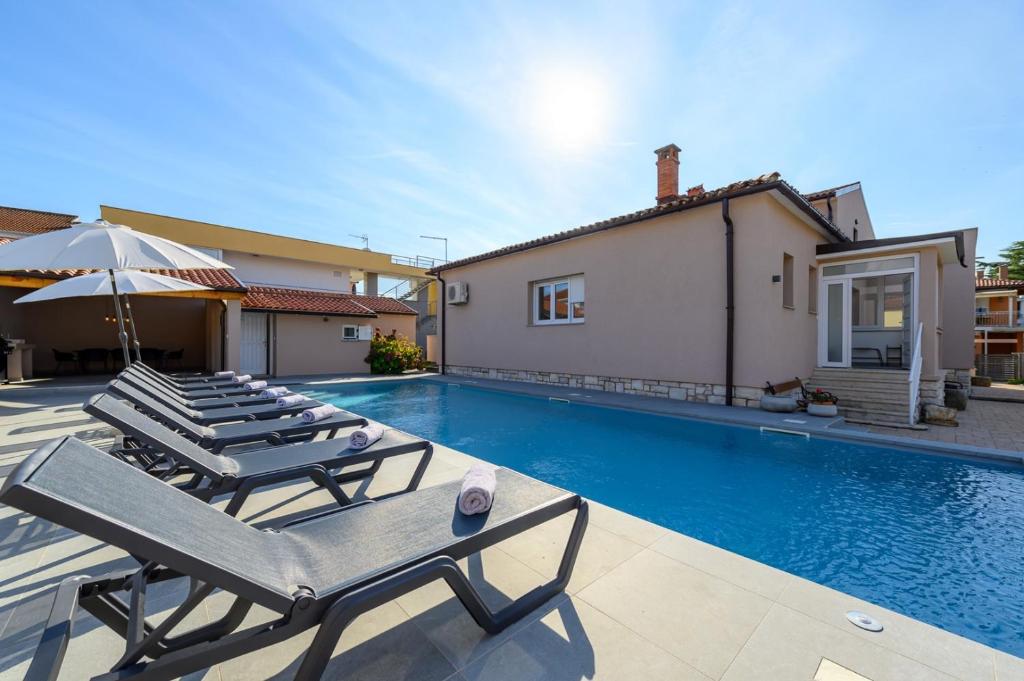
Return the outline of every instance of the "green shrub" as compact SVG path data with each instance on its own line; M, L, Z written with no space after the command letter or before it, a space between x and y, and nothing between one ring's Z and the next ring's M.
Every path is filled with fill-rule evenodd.
M424 365L423 353L417 345L404 336L395 332L385 335L377 331L371 340L370 351L364 361L370 365L371 374L400 374L407 370L422 369Z

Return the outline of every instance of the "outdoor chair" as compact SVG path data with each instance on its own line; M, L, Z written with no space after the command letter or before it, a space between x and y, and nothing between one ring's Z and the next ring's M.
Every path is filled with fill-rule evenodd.
M254 421L230 423L213 426L204 426L165 407L159 402L135 390L131 401L135 408L155 420L193 440L203 447L217 453L229 446L266 442L275 445L314 439L319 433L327 431L327 439L335 438L339 429L354 426L364 426L369 423L365 418L344 410L340 410L326 419L308 423L296 416Z
M58 678L79 606L125 640L125 650L104 679L173 679L292 638L317 627L294 678L306 681L320 679L346 626L357 616L434 581L444 579L479 626L494 635L561 593L569 581L587 524L589 506L578 496L506 469L496 471L498 492L488 513L466 517L456 510L460 480L375 502L360 503L284 525L274 531L260 531L76 439L66 437L40 447L12 472L0 490L0 502L127 551L142 567L92 577L81 575L66 578L60 585L26 678L34 681ZM555 577L496 612L491 610L456 562L574 510L575 519ZM188 578L189 590L179 606L158 622L146 618L146 596L152 585L176 578ZM223 618L180 632L185 617L219 589L235 598ZM272 621L245 622L254 603L276 614Z
M108 367L109 350L104 348L86 348L79 350L75 353L83 373L88 373L90 369L90 365L97 363L101 364L101 371L106 371Z
M177 366L180 369L183 363L184 348L168 351L164 354L163 361L163 368L168 368L173 364Z
M140 350L140 354L143 362L149 362L147 363L157 364L162 362L166 353L163 349L147 347L142 347Z
M339 504L346 505L353 501L338 485L375 475L387 458L418 452L423 452L407 486L399 494L417 489L431 459L434 447L429 442L392 429L387 429L381 439L361 451L347 448L347 436L352 429L340 431L341 438L248 450L233 456L215 455L108 395L96 395L85 404L84 410L120 431L127 438L125 446L112 448L110 454L205 501L227 494L233 495L225 510L235 516L249 495L260 487L301 479L309 479L328 490ZM173 483L179 476L189 476L184 482Z
M78 360L74 352L65 352L52 348L55 364L54 375L60 374L63 365L69 365L73 368L77 364Z
M276 398L266 397L261 397L259 393L243 394L227 397L209 397L194 399L184 398L161 383L154 381L145 374L131 371L122 371L118 376L119 380L123 381L134 387L146 390L150 392L157 392L177 400L182 404L192 409L200 410L234 406L238 407L248 405L264 405L276 402Z
M108 383L107 391L140 406L137 396L147 397L193 422L206 426L233 422L275 419L297 415L306 409L321 406L322 402L306 398L298 404L280 408L274 403L239 406L230 406L194 409L185 405L182 400L173 394L132 385L126 380L114 379Z

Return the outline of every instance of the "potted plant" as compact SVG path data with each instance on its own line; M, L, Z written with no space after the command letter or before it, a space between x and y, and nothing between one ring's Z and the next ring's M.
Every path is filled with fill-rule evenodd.
M830 392L818 388L808 394L807 413L811 415L829 417L834 417L838 415L837 406L838 398Z

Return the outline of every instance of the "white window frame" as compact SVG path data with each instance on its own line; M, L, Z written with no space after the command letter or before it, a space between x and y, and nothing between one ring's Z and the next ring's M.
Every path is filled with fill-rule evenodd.
M919 317L920 291L920 253L903 253L880 256L838 261L823 260L819 258L817 263L818 271L818 367L852 367L852 279L891 274L913 273L913 299L911 329L916 329ZM835 284L841 283L844 287L844 321L843 325L844 343L844 356L841 362L827 362L827 334L828 312L827 290L830 283ZM845 265L857 263L890 260L907 257L913 257L913 267L887 269L869 273L848 273L826 276L824 272L826 267L832 265Z
M347 342L359 341L359 326L354 324L346 324L342 326L342 341ZM350 329L353 335L349 338L346 334Z
M529 289L530 296L531 324L539 326L577 324L584 324L586 317L585 306L586 300L584 283L584 293L581 300L574 300L572 280L578 278L582 284L584 280L583 275L572 275L570 276L532 282ZM564 319L554 319L555 310L554 289L559 284L564 284L568 290L568 317ZM540 305L538 298L538 289L543 286L551 286L551 319L539 319ZM575 302L584 302L584 318L575 318L573 307Z

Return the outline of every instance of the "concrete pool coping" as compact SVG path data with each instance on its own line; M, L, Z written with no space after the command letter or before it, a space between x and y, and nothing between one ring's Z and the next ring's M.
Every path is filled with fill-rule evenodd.
M822 667L847 669L871 681L1003 681L1024 678L1024 660L656 525L593 501L590 524L569 589L496 637L484 635L442 584L432 584L359 618L343 635L326 678L340 681L400 678L421 681L613 681L644 678L653 681L812 681ZM129 567L133 561L121 552L0 505L3 532L0 543L0 678L21 678L44 623L54 586L63 576ZM566 522L547 524L462 562L474 583L492 597L517 597L554 571L570 518ZM100 445L109 444L110 431L84 416L65 392L18 408L0 406L0 439L9 442L13 431L33 429L25 438L55 437L75 433ZM289 678L309 638L297 638L188 677L234 681L259 678ZM86 617L77 622L62 678L79 678L101 672L123 651L123 644ZM290 512L310 513L322 510L327 495L307 484L289 484L257 493L244 516L276 521ZM439 444L422 485L430 486L457 479L476 458ZM404 485L415 461L398 460L382 469L370 484L348 483L350 493L374 495ZM862 610L881 620L886 628L878 634L857 629L845 619L847 610ZM190 626L219 618L229 601L225 596L196 612ZM152 613L158 618L180 594L169 590L154 592ZM25 441L21 452L8 452L3 463L12 465L36 443Z
M1024 465L1024 453L1005 450L942 442L869 432L854 424L846 423L842 417L828 418L811 416L801 411L792 414L776 413L744 407L731 407L663 398L638 396L550 385L431 374L424 376L408 377L412 379L467 386L534 397L564 399L568 402L697 420L709 421L721 424L786 431L825 438L926 453L969 458L1009 464Z

